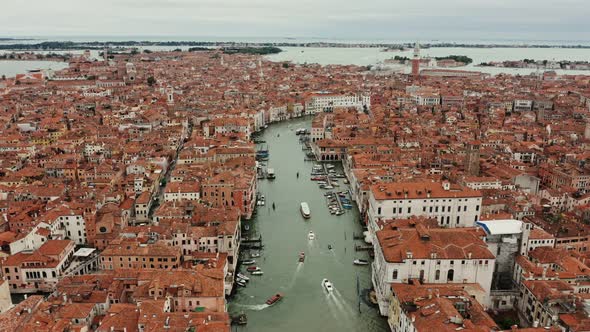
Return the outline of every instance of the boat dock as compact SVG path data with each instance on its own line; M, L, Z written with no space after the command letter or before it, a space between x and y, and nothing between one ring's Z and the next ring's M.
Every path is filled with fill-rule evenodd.
M248 250L252 249L257 250L263 249L265 247L262 243L262 236L260 235L258 239L244 238L242 238L241 243L240 245L241 249Z
M373 246L371 245L355 245L355 251L368 251L373 250Z

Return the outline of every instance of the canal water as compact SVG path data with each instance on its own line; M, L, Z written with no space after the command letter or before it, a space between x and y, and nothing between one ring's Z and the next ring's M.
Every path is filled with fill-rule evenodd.
M356 207L340 216L330 215L324 195L325 191L309 178L314 162L304 161L305 153L294 130L301 127L310 128L311 118L293 120L271 125L259 138L265 140L270 152L268 166L275 169L276 180L259 180L259 191L266 196L266 205L258 208L256 217L244 223L250 226L250 230L243 235L254 237L261 235L264 248L255 263L265 274L261 276L251 275L245 271L246 266L241 267L242 272L251 278L246 288L240 287L229 303L230 314L246 313L249 323L244 326L234 326L232 330L237 331L387 331L386 320L379 316L377 309L370 307L364 299L359 299L357 291L357 279L361 293L371 287L370 266L353 266L354 258L368 259L368 252L355 252L355 244L363 245L362 240L353 240L353 233L363 233ZM266 300L278 291L286 296L282 301L270 307L265 304ZM299 204L304 201L310 205L311 218L306 220L301 216ZM325 277L334 284L334 292L328 295L321 283ZM343 184L343 179L338 179L341 185L332 190L344 191L349 188ZM304 263L298 263L298 255L303 250L306 255ZM308 240L309 231L315 232L315 240ZM250 258L245 251L243 258ZM274 202L276 209L271 209Z

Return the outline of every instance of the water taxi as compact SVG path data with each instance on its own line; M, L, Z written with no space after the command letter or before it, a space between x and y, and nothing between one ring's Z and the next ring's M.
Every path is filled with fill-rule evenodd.
M302 202L300 208L302 216L307 219L310 218L311 214L309 206L306 202Z
M323 279L322 284L328 293L331 293L333 290L333 284L327 279Z
M308 239L310 240L314 240L315 238L315 233L314 235L313 231L309 231L308 235Z

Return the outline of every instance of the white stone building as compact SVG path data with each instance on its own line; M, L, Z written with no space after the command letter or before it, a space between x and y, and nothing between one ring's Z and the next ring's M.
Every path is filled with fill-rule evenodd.
M341 107L351 107L355 108L359 111L363 111L365 108L370 110L371 103L371 99L369 95L359 94L344 95L322 94L317 94L310 98L306 103L305 109L308 114L323 112L331 112L334 108Z
M376 231L381 228L380 221L387 219L406 219L412 216L422 216L436 218L440 226L449 228L462 227L472 227L479 219L481 210L482 196L479 191L456 185L452 185L444 180L442 183L432 182L392 183L386 183L374 185L370 187L368 212L369 222L369 231L373 238Z
M397 229L385 228L377 232L377 241L374 241L375 257L372 268L372 280L377 296L380 311L382 315L387 315L391 293L390 285L394 283L408 283L410 279L418 279L422 283L445 284L457 284L476 283L480 285L487 295L483 300L483 305L488 305L495 263L495 257L489 250L475 229L471 228L463 229L428 229L421 224L413 228Z

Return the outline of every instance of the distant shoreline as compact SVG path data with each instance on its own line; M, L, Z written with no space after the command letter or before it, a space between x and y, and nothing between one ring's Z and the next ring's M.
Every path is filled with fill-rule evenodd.
M113 48L146 47L154 46L161 47L177 47L181 46L190 47L285 47L342 48L381 48L385 50L398 49L412 49L415 45L411 43L353 43L331 42L234 42L212 41L138 41L131 40L127 41L101 41L83 42L61 41L47 41L38 43L26 44L0 44L0 50L25 51L59 51L89 49L100 50L106 47ZM441 42L439 43L425 43L420 45L421 49L436 48L483 48L487 49L498 48L540 48L547 49L551 48L572 49L590 49L590 45L570 45L562 44L558 45L536 44L489 44L467 43L455 43ZM0 41L4 41L33 40L31 39L20 39L0 38Z

